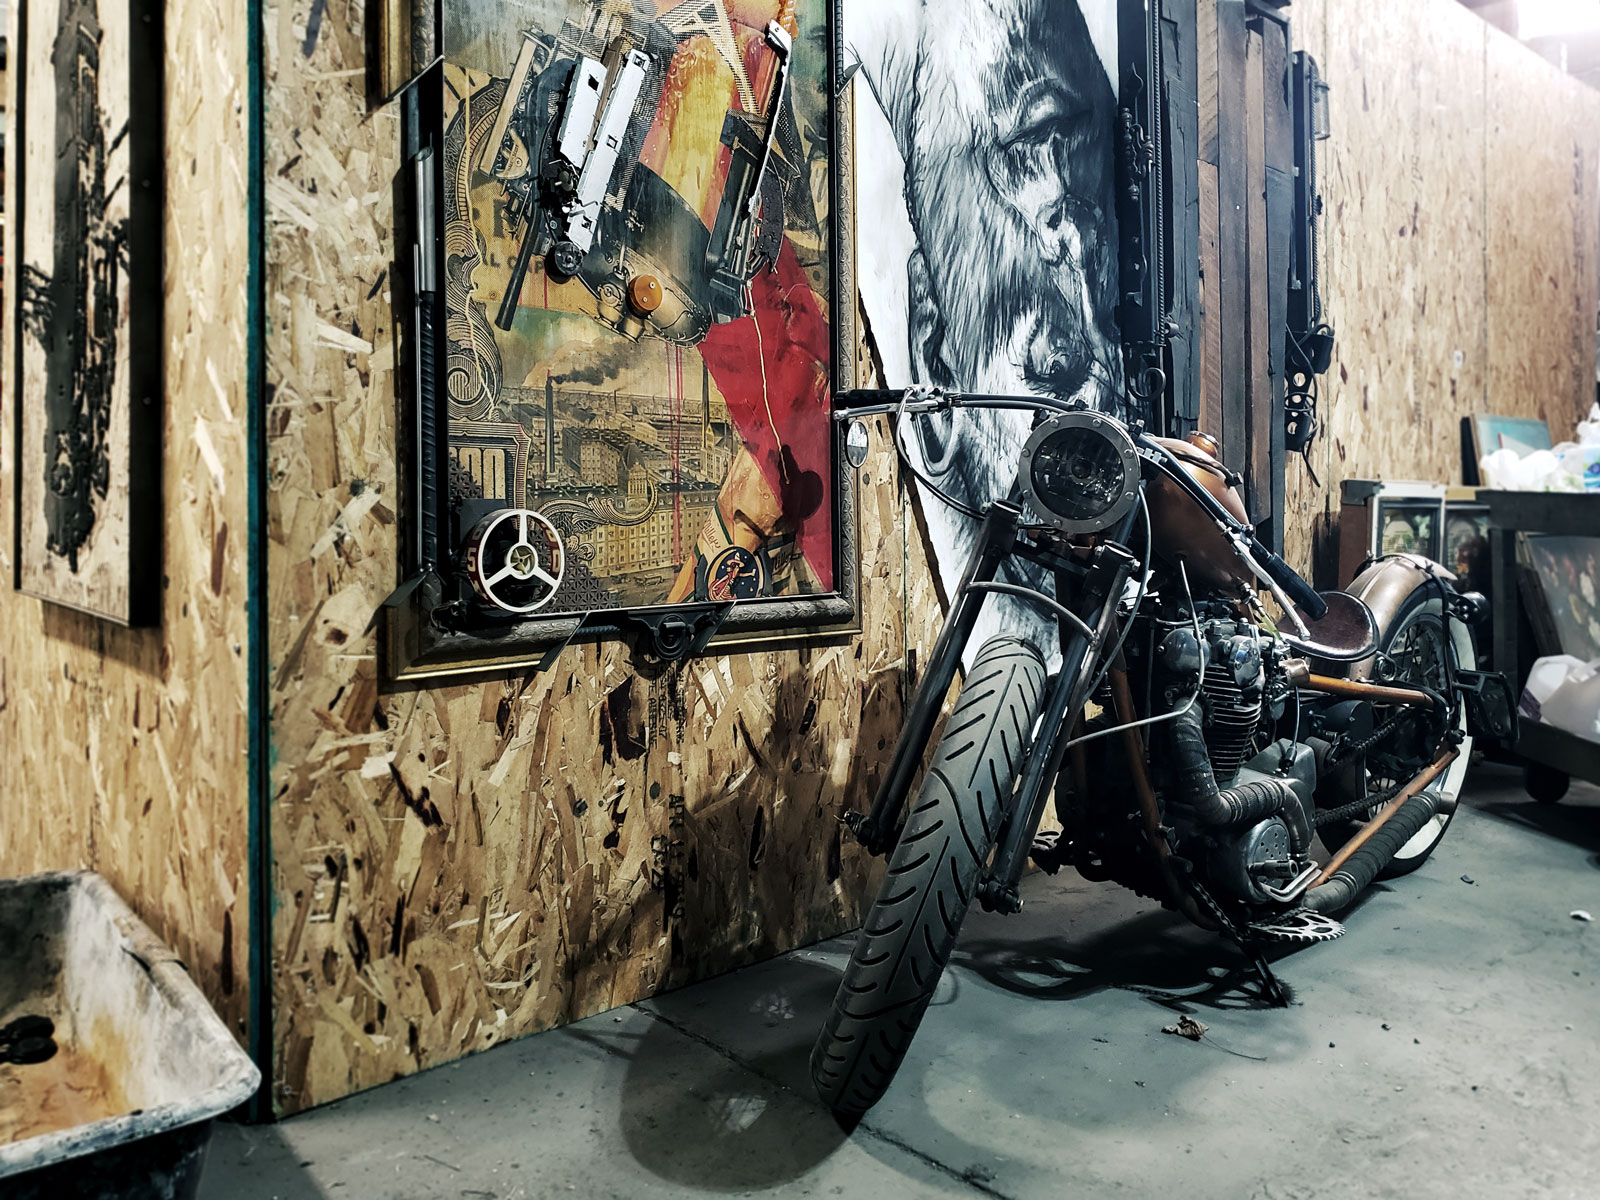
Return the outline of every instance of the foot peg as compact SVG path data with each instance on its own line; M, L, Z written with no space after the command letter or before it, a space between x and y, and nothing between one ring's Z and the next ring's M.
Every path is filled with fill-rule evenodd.
M1060 830L1046 830L1038 833L1033 840L1028 856L1038 868L1051 875L1055 875L1066 862L1065 849L1061 844Z

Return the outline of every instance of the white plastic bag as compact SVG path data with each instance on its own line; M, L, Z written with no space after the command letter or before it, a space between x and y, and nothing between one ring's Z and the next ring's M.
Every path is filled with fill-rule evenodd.
M1522 457L1510 448L1500 448L1479 460L1480 476L1486 487L1500 490L1578 492L1584 489L1583 479L1569 472L1553 450L1538 450Z
M1539 658L1533 665L1518 708L1523 715L1589 740L1600 742L1600 673L1596 669L1597 664L1585 663L1569 654Z
M1580 446L1600 445L1600 403L1591 404L1591 409L1588 419L1578 423L1577 430L1577 441Z

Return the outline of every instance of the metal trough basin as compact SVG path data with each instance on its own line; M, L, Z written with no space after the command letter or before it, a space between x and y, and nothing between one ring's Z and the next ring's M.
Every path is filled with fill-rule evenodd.
M183 1200L196 1195L212 1120L253 1095L261 1076L170 951L101 878L87 871L0 880L0 1028L23 1014L41 1014L55 1023L56 1054L47 1061L24 1065L0 1061L0 1197L10 1200Z

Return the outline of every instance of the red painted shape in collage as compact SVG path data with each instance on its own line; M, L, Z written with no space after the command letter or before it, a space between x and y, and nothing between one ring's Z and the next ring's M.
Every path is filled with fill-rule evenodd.
M738 432L779 499L787 522L796 532L799 547L824 590L833 589L832 468L829 373L831 336L827 320L789 241L785 240L774 270L762 270L750 284L753 316L712 327L699 350L724 399Z

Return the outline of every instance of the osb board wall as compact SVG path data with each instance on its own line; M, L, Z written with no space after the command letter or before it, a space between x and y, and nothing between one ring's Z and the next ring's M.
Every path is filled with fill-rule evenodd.
M1491 26L1486 39L1486 188L1487 277L1486 333L1489 350L1487 394L1494 408L1545 416L1557 441L1573 437L1574 400L1585 415L1595 396L1595 342L1600 270L1600 201L1600 92L1556 72L1547 62Z
M379 687L375 614L397 582L396 369L392 182L399 168L396 109L367 110L361 7L296 1L265 9L269 603L275 1052L273 1100L279 1113L293 1112L514 1037L584 1016L853 926L868 888L871 862L840 832L839 813L868 803L898 727L910 653L931 644L938 606L918 544L906 542L906 500L883 452L862 473L864 634L841 644L717 656L647 679L618 647L570 647L551 672L393 691Z
M1319 181L1324 199L1323 294L1328 317L1338 330L1333 367L1322 383L1323 432L1310 455L1319 488L1297 457L1289 462L1287 549L1292 560L1325 576L1337 556L1332 527L1344 478L1396 478L1461 482L1461 417L1480 411L1545 418L1560 441L1594 398L1595 326L1600 287L1600 94L1576 83L1453 0L1422 0L1398 6L1377 0L1297 0L1292 10L1296 43L1314 53L1331 88L1332 139L1320 145Z
M165 20L166 172L162 575L164 583L160 628L127 630L12 592L12 313L17 257L7 241L0 419L0 854L0 876L82 866L98 870L175 950L231 1027L244 1036L248 985L246 641L247 525L245 396L247 224L244 197L248 168L244 4L235 0L199 0L167 9ZM7 137L7 179L18 140Z

